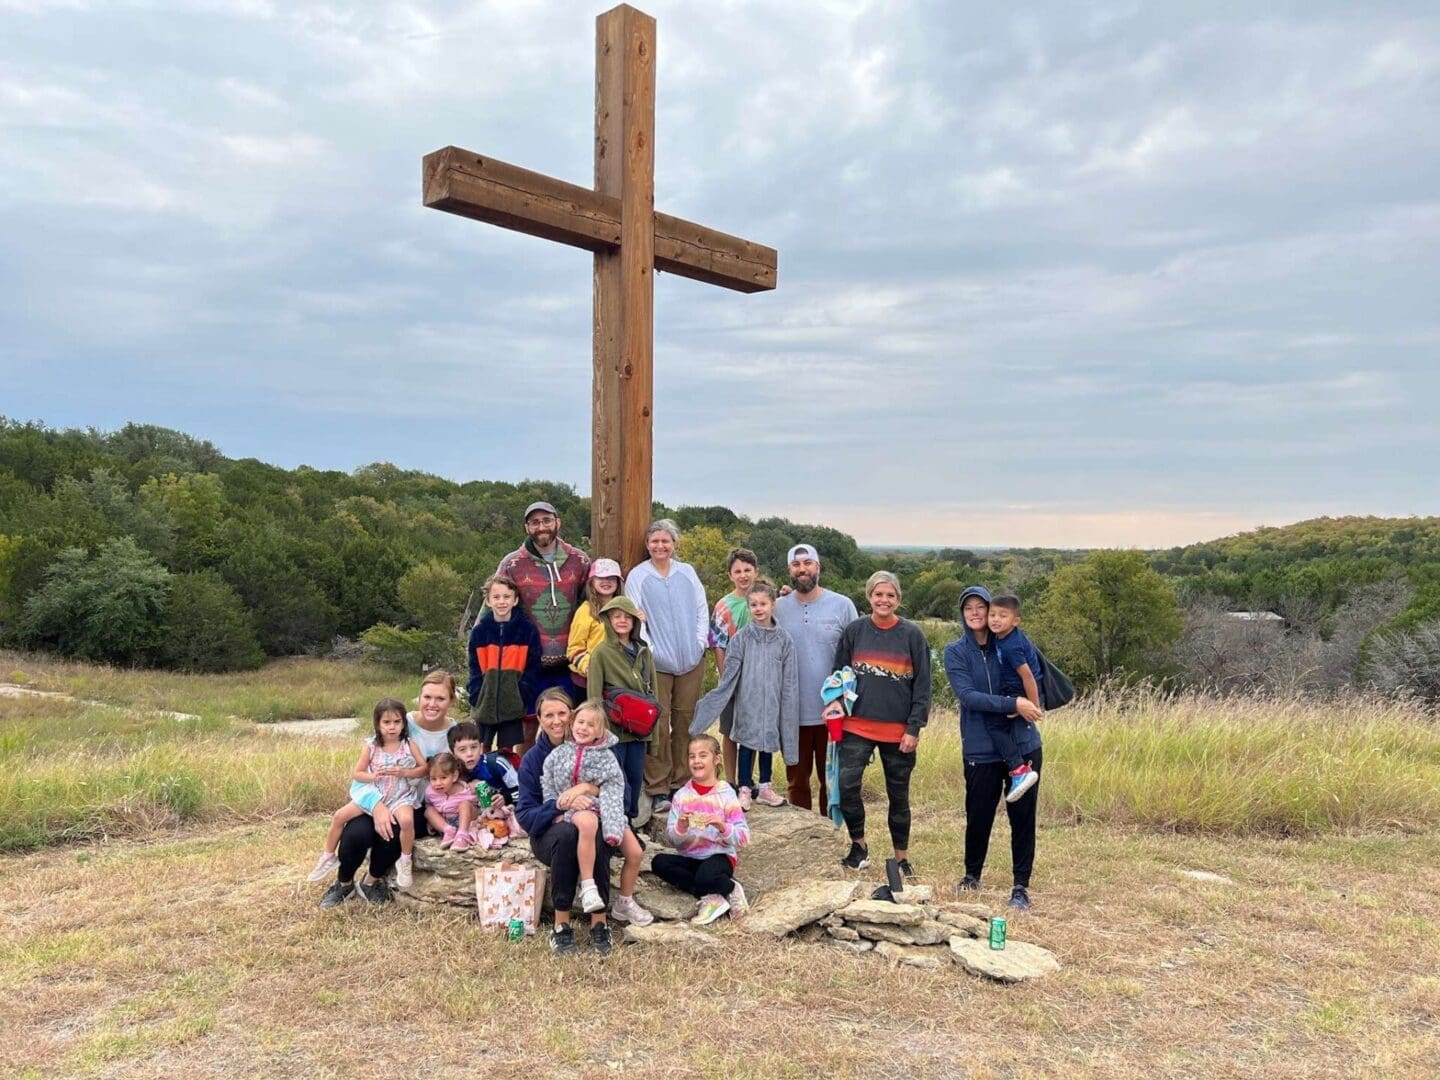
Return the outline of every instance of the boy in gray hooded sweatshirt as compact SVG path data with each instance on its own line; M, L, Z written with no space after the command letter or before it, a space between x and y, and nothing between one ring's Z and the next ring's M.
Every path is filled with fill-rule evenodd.
M747 598L753 620L730 640L720 684L698 703L690 735L701 735L734 699L734 720L731 736L739 747L736 783L742 808L748 811L753 793L751 767L758 756L760 786L754 800L768 806L782 806L786 800L771 785L772 753L781 752L788 766L798 762L800 700L798 665L792 638L773 618L776 590L771 582L760 580L750 588Z

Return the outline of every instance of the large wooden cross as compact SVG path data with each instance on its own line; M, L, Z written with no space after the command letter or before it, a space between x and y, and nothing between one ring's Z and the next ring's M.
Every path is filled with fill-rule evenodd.
M623 3L596 18L595 184L593 191L451 146L427 155L423 161L423 205L592 251L594 255L592 542L595 555L616 558L627 568L645 557L643 532L651 516L653 473L653 270L660 270L746 293L773 289L778 279L776 250L654 211L655 19Z

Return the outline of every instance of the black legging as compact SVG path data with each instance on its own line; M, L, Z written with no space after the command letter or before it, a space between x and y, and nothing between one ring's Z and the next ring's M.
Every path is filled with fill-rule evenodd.
M532 854L549 868L554 910L568 912L573 908L579 880L579 869L577 849L579 836L577 827L573 823L561 821L550 825L537 836L532 836L530 842ZM597 837L595 865L595 885L608 910L610 902L610 863L614 849Z
M723 854L715 854L702 859L697 859L678 854L657 853L652 860L652 871L665 882L698 898L713 895L728 897L734 886L733 869L729 857Z
M401 855L399 826L394 824L390 840L381 838L375 828L373 819L368 813L359 815L345 824L339 843L337 853L339 860L338 880L343 883L351 882L368 855L370 875L377 879L386 877Z
M863 774L871 759L872 752L878 748L887 791L888 812L887 817L892 846L901 851L908 849L911 820L909 797L910 781L917 757L916 752L901 753L898 743L878 742L847 731L839 744L839 793L840 807L852 841L865 836L865 811L861 790Z
M364 813L348 821L344 827L337 851L339 862L338 880L343 883L350 883L368 855L370 875L377 879L385 879L401 855L399 824L392 821L392 834L389 840L382 839L376 829L371 814ZM415 813L415 831L417 840L429 833L422 812Z
M964 767L966 822L965 847L965 869L967 875L979 879L984 866L997 807L1002 800L1010 779L1009 770L1004 761L975 764L967 762ZM1014 803L1004 803L1010 826L1014 884L1028 888L1034 861L1039 782ZM1028 755L1031 766L1039 774L1042 766L1042 750L1038 748Z

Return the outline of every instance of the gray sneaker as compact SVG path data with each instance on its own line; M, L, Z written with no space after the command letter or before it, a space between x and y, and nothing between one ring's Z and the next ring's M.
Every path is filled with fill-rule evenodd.
M356 882L343 883L337 880L326 890L319 905L321 909L329 909L340 905L351 898L356 892Z
M371 885L359 880L355 884L355 888L361 897L370 903L379 905L391 902L393 898L392 890L385 880L378 880Z

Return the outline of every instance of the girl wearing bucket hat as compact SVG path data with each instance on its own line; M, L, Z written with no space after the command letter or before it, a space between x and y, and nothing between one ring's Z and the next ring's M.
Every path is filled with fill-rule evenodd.
M600 614L603 605L618 594L622 579L621 567L614 559L598 558L591 565L582 603L578 606L569 630L566 653L578 700L586 697L587 677L591 654L605 639L605 626Z
M1016 748L1038 775L1042 762L1041 736L1035 724L1044 712L1027 698L1000 695L1001 661L987 622L992 596L984 587L968 587L960 597L961 636L946 647L943 658L946 675L959 703L966 804L965 875L955 888L960 892L978 890L997 808L1004 799L1010 770L995 746L986 726L986 717L999 721L1009 717ZM1034 858L1038 783L1016 801L1004 803L1010 823L1013 873L1013 886L1009 904L1018 910L1030 909L1028 890Z

